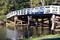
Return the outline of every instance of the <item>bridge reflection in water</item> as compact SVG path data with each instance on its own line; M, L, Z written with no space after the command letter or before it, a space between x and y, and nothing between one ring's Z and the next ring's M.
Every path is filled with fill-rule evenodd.
M49 14L40 14L40 15L21 15L20 17L19 15L16 15L17 18L17 20L14 21L13 19L14 19L14 17L8 19L8 20L12 20L15 23L15 26L14 27L15 29L14 30L17 30L18 34L20 33L20 31L22 32L22 35L19 36L22 36L23 38L27 38L36 35L38 36L42 34L45 35L45 34L50 34L51 33L51 16L52 16L52 14L49 15ZM30 17L28 18L28 16ZM17 21L15 22L15 21ZM20 30L20 31L19 31ZM21 31L22 30L22 31Z

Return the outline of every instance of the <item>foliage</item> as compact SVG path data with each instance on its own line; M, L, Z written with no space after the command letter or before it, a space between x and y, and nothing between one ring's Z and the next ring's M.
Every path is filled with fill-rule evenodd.
M30 0L30 6L33 7L37 7L41 5L40 2L40 0Z
M1 15L0 17L0 21L6 21L7 19L5 15Z
M28 1L30 0L0 0L0 15L4 15L8 13L10 11L18 10L23 8L30 7L29 5L28 7L29 3Z
M8 1L6 0L0 0L0 15L6 14L9 10L8 9Z
M0 0L0 15L4 15L11 11L18 10L25 8L33 7L37 7L41 5L39 3L41 2L38 0ZM51 4L52 0L45 0L46 5L47 5Z
M52 4L52 0L45 0L45 5L51 5Z
M17 10L30 7L29 4L29 0L16 0L15 2L15 6L16 10Z
M52 3L52 0L49 0L49 5L53 4Z

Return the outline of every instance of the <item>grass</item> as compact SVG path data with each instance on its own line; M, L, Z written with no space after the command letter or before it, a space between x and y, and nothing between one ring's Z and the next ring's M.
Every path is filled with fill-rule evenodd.
M22 40L34 40L45 39L56 38L60 38L60 34L57 34L53 35L41 35L43 36L32 38L34 37L25 39L19 39Z

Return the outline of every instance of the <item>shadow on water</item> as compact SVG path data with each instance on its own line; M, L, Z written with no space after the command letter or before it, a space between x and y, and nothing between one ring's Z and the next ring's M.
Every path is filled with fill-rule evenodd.
M43 40L60 40L60 38L49 38L47 39L40 39Z

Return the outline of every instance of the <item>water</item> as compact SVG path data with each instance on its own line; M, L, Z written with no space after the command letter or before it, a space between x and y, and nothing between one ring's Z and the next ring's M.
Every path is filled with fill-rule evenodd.
M8 38L14 40L16 40L17 34L17 32L13 30L7 29L6 36Z
M60 38L49 38L47 39L40 39L43 40L60 40Z

